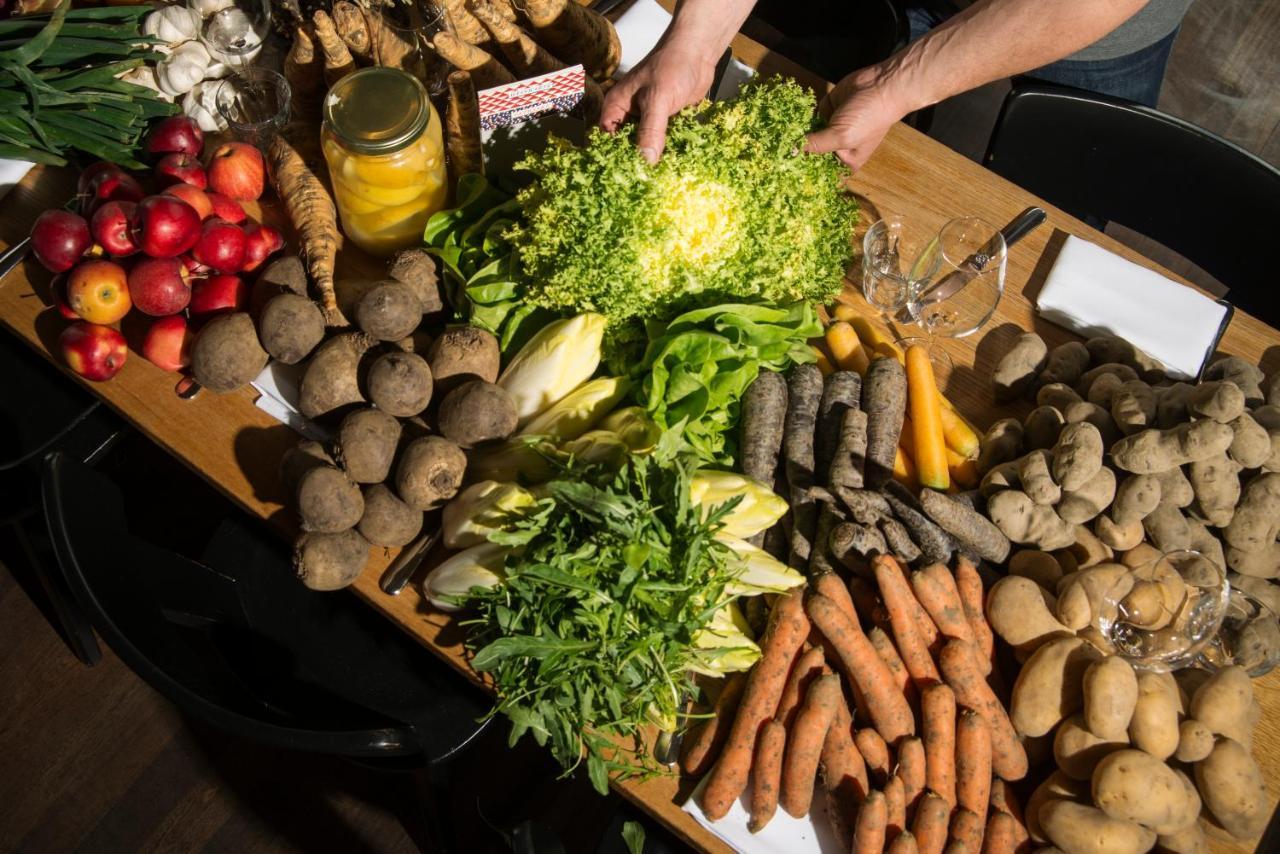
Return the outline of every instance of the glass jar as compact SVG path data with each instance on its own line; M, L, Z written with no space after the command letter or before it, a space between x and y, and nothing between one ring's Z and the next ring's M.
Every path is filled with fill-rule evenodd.
M384 255L420 244L427 219L445 206L447 189L440 119L429 101L421 81L397 69L371 67L346 76L331 88L324 102L322 144L344 233L357 245L371 254Z

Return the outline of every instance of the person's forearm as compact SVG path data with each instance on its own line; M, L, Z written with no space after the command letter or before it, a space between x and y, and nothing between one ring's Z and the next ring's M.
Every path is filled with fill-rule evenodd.
M677 5L673 21L664 37L665 42L710 55L713 62L723 53L754 7L756 0L680 0Z
M1063 58L1101 39L1141 9L1149 0L979 0L879 66L881 84L888 87L909 112L996 80L1029 71Z

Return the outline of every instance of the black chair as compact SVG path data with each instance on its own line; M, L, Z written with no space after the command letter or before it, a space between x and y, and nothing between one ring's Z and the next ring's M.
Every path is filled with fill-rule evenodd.
M1274 261L1270 256L1276 223L1280 222L1280 170L1237 146L1183 120L1137 104L1058 85L1017 78L1001 109L983 164L1000 175L1098 227L1114 221L1154 239L1199 265L1229 288L1228 300L1274 325L1280 319L1274 297L1265 290L1274 275Z
M124 495L104 474L55 452L45 459L43 502L51 540L68 587L102 639L132 670L186 714L233 735L277 747L349 757L391 770L409 770L428 791L423 820L433 851L445 848L444 817L433 812L447 762L484 730L489 704L483 694L351 595L311 592L294 578L284 548L234 518L223 522L199 563L140 539L128 530Z

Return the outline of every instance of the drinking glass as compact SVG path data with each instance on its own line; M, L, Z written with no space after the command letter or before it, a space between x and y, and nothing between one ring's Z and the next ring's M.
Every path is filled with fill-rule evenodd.
M895 315L907 304L913 280L921 276L932 276L937 256L926 257L924 252L935 240L933 232L917 222L900 215L890 215L876 222L868 229L863 242L863 292L867 302L879 310L886 325L891 325Z
M1258 598L1240 588L1232 588L1221 627L1201 651L1195 664L1204 670L1214 671L1230 665L1244 666L1251 677L1257 678L1271 671L1280 661L1280 621L1272 610Z
M273 137L289 121L290 85L280 73L266 68L250 68L242 71L236 76L223 80L218 86L216 94L216 107L237 139L264 150Z
M447 76L451 68L436 52L433 46L434 35L449 28L442 6L428 0L417 0L417 2L397 3L384 7L383 14L386 25L375 31L372 47L374 60L377 65L399 67L421 80L433 100L447 92Z
M271 25L269 0L188 0L188 6L201 17L199 38L215 62L220 62L237 74L252 65L260 53L269 34Z
M1118 653L1138 668L1161 671L1175 670L1193 664L1217 635L1228 609L1230 589L1224 572L1212 559L1192 549L1168 552L1131 572L1117 570L1117 580L1102 593L1097 627Z
M994 313L1003 292L1006 271L1007 247L998 228L977 217L961 217L949 221L922 251L913 268L906 308L910 315L931 336L964 337L979 330Z

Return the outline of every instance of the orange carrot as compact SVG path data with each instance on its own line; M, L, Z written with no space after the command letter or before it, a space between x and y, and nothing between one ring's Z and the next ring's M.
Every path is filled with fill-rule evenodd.
M874 558L872 564L880 590L891 620L896 644L909 673L917 684L922 686L939 682L939 675L928 648L929 644L922 635L916 610L923 612L896 560L888 556L880 555Z
M883 788L887 809L886 834L890 840L906 829L906 810L905 787L901 778L894 774L889 779Z
M789 729L781 777L780 804L787 813L798 818L807 815L811 806L815 779L826 735L835 717L837 702L841 691L839 677L833 673L819 677L810 684L805 699L795 717L794 726Z
M851 813L870 791L864 759L852 739L852 717L844 697L840 695L837 702L836 715L824 741L820 762L821 776L828 791L835 795L835 801L840 813Z
M973 635L961 603L955 580L950 571L941 564L932 564L912 573L911 580L913 592L943 636L969 641L973 641Z
M888 746L878 732L871 728L858 729L854 734L854 741L869 770L876 774L880 780L886 779L890 771L891 761Z
M895 775L903 781L906 809L910 813L915 807L926 786L927 774L926 756L922 740L912 737L904 740L899 745L897 758L898 762Z
M939 395L940 407L940 416L947 446L964 458L971 458L977 455L980 445L980 437L954 409L943 395Z
M985 854L1014 854L1018 845L1015 820L1006 813L992 812L988 820L981 850Z
M680 759L681 767L685 773L700 778L714 762L724 744L745 688L746 676L741 672L736 672L727 677L724 685L713 707L713 716L704 722L697 730L684 740Z
M985 680L976 662L977 654L972 644L962 641L952 640L944 645L939 655L939 666L948 685L953 689L958 703L981 714L990 732L993 769L1001 778L1012 781L1021 779L1028 771L1027 755L1010 721L1006 710Z
M955 781L956 745L956 703L953 691L943 683L924 688L921 695L922 731L926 759L927 787L945 802L949 808L956 803Z
M941 854L946 843L951 809L951 805L935 792L927 791L918 804L912 825L912 831L920 854Z
M901 597L911 611L917 624L919 630L928 646L933 648L939 637L937 628L927 613L915 598L901 564L895 558L887 557L891 562L890 566L895 572L891 573L891 580L900 590Z
M956 788L958 805L980 816L986 816L989 804L992 774L991 769L992 760L991 737L990 731L980 714L970 709L965 709L960 712L956 727Z
M833 572L822 572L810 578L810 586L813 591L828 598L841 609L850 620L857 624L859 619L853 600L848 588L838 575Z
M887 613L880 604L877 591L869 579L855 576L849 578L847 585L861 623L868 623L887 631L891 630Z
M852 326L845 321L835 321L828 326L825 333L825 340L837 366L842 370L854 371L862 375L866 372L869 362L866 352Z
M746 788L756 741L761 727L776 711L789 671L809 628L803 602L804 588L799 586L776 600L762 644L762 655L749 674L741 703L719 760L710 772L703 794L703 809L708 818L713 821L722 818Z
M965 843L961 841L952 839L948 843L944 850L944 854L970 854L969 850Z
M904 830L895 837L886 849L887 854L918 854L918 849L916 841L913 835L908 831Z
M895 742L901 737L914 734L914 721L910 707L894 683L892 676L857 624L850 620L841 607L828 598L819 594L809 598L806 607L809 615L835 649L850 680L858 686L874 725L887 742Z
M1030 848L1030 836L1026 826L1022 807L1012 784L997 777L993 777L990 796L991 810L1008 814L1014 823L1015 843L1015 850L1021 852Z
M794 662L775 713L773 717L790 730L797 712L812 681L822 674L826 666L821 646L814 646L801 653Z
M751 806L748 827L751 833L757 833L767 825L777 811L787 729L777 720L770 720L762 727L753 760Z
M969 852L980 852L984 830L983 818L969 810L962 807L953 812L950 830L950 839L963 845L965 850Z
M851 854L883 854L888 820L886 798L881 791L872 791L859 809L855 826L854 839L851 849Z
M918 344L907 348L905 359L910 413L913 425L914 460L918 479L923 486L945 491L951 483L946 454L946 445L940 413L939 395L927 348Z
M984 592L982 579L973 561L963 555L959 555L955 571L955 580L959 596L974 639L975 646L979 654L979 664L985 672L989 672L994 653L994 636L984 613Z
M914 685L911 681L911 677L897 650L888 634L878 627L874 627L867 634L868 639L889 669L897 685L910 702L914 697Z

